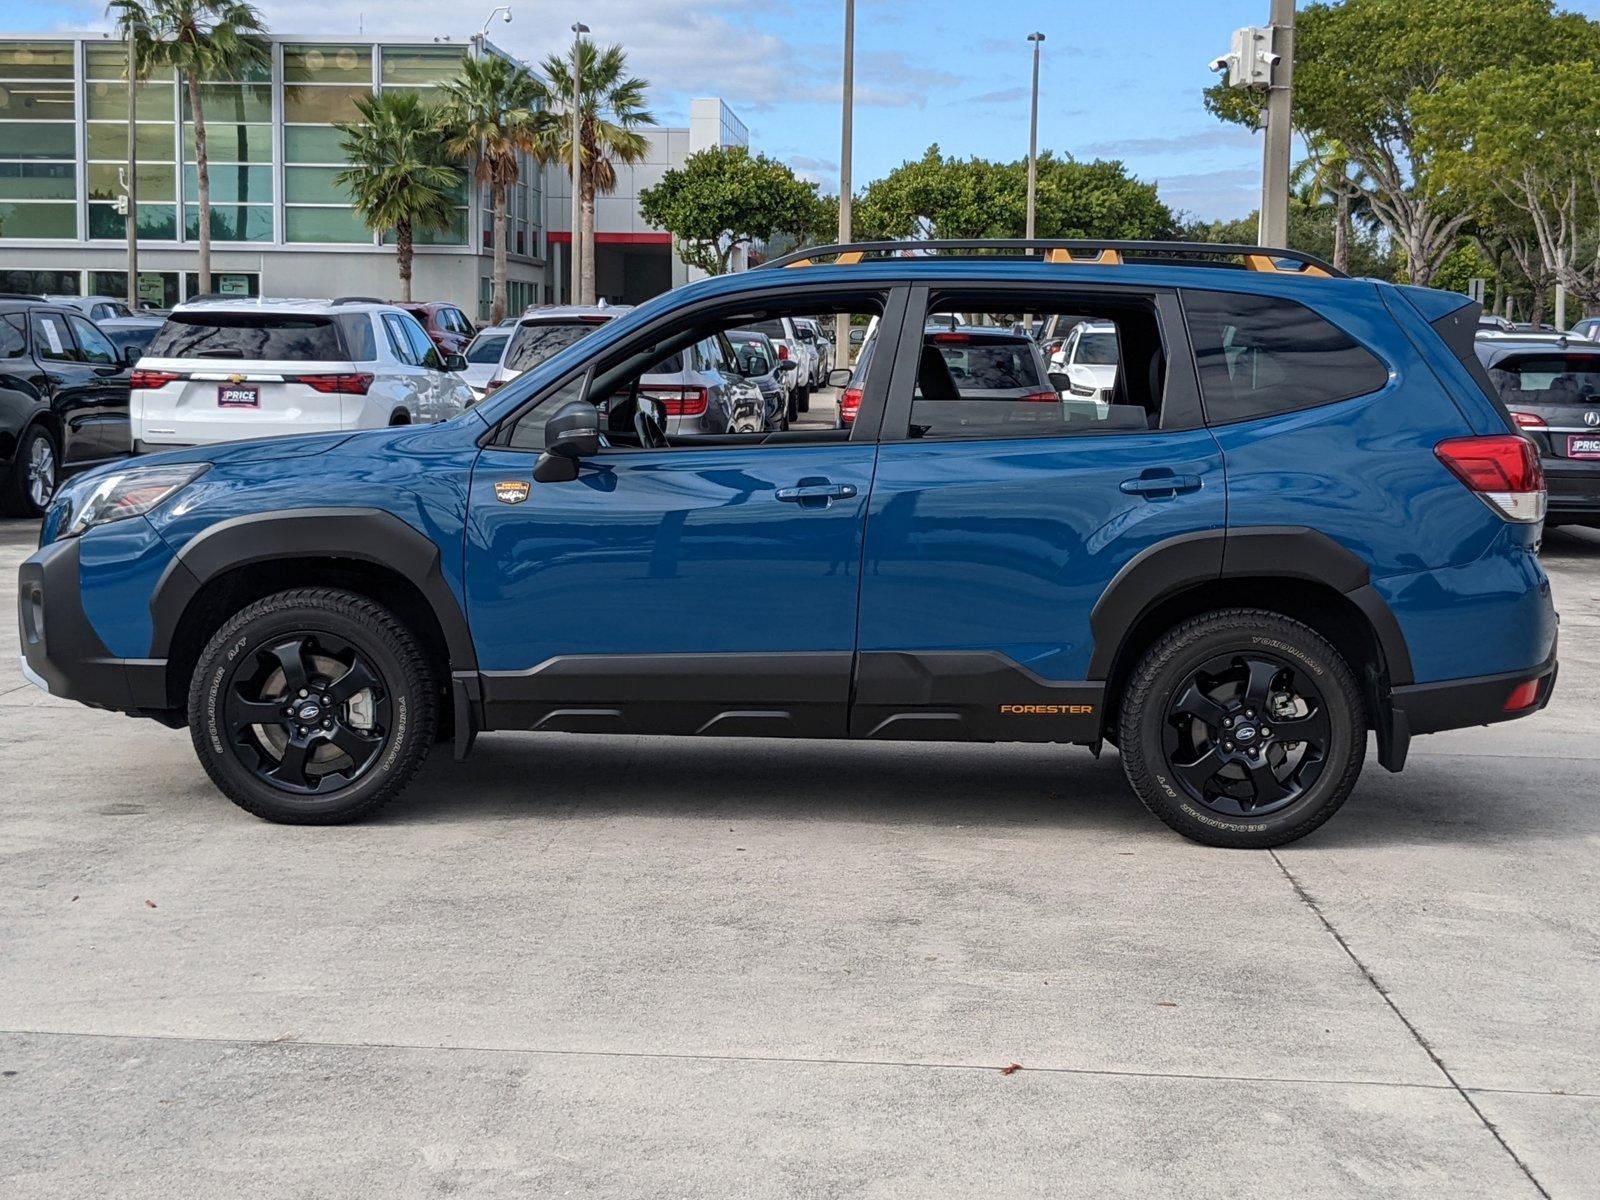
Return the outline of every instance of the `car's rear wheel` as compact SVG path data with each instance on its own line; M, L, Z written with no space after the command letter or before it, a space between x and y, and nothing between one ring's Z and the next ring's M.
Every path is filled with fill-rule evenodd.
M46 427L36 423L24 431L18 442L10 477L0 498L0 506L8 516L39 517L46 511L59 483L60 457L54 438Z
M220 627L202 652L189 690L188 717L195 749L211 780L238 805L263 819L296 824L332 824L365 817L402 790L425 759L438 721L436 695L428 662L414 636L391 612L365 597L333 589L311 588L275 593L248 606Z
M1173 829L1199 842L1224 847L1265 848L1290 842L1311 832L1335 813L1356 785L1365 751L1366 720L1361 691L1350 668L1331 645L1306 625L1282 615L1259 610L1227 609L1201 615L1174 628L1146 652L1124 691L1117 737L1126 776L1145 805Z
M796 408L799 413L804 413L809 411L810 404L811 390L809 386L804 386L799 389L796 401Z

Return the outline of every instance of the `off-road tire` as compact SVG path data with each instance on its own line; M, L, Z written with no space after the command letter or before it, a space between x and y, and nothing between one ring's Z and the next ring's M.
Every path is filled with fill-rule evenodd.
M330 588L301 588L273 594L250 604L223 624L201 653L190 686L187 711L193 745L204 769L219 789L240 807L265 820L293 824L338 824L365 818L404 789L425 761L438 725L438 691L426 656L410 630L389 610L361 595ZM222 696L237 659L272 639L320 631L355 645L376 671L393 707L392 729L377 761L346 786L322 795L305 796L284 792L259 778L228 746L221 710Z
M1145 806L1175 831L1195 841L1218 847L1264 849L1289 843L1307 835L1331 817L1347 799L1358 780L1365 754L1367 721L1361 688L1348 664L1327 641L1302 622L1268 611L1232 607L1203 614L1177 625L1148 649L1128 681L1121 702L1117 735L1125 776ZM1332 733L1326 762L1319 776L1288 807L1257 817L1213 813L1171 781L1161 738L1175 691L1199 664L1228 652L1247 652L1254 646L1301 663L1312 673L1325 703Z

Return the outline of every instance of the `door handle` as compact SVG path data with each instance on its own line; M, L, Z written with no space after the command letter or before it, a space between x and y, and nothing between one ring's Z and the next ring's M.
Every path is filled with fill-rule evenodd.
M817 502L824 506L834 500L853 498L857 493L857 488L851 484L836 484L826 481L819 482L803 482L795 486L777 489L774 494L779 501L800 503L807 506L818 506Z
M1141 477L1124 480L1118 486L1123 493L1133 495L1157 496L1174 494L1199 490L1203 484L1200 476L1188 474L1164 474L1164 475Z

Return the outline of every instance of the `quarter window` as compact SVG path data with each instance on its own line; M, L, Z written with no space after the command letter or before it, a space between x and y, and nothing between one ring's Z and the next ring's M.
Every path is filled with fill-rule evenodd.
M1237 293L1185 291L1183 299L1207 417L1211 423L1224 423L1295 411L1371 393L1385 386L1389 374L1385 366L1350 336L1300 303L1279 298Z

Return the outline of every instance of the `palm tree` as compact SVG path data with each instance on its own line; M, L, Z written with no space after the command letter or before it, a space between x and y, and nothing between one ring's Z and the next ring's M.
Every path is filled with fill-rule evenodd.
M454 194L462 182L462 174L447 163L437 111L413 92L388 92L355 99L363 121L336 126L345 135L340 144L351 166L334 177L334 185L347 188L363 221L376 232L395 231L402 300L412 300L413 236L415 229L447 231L457 215Z
M580 230L573 232L581 247L582 263L579 303L595 303L594 220L596 194L613 192L617 184L616 163L634 164L643 160L649 149L648 138L637 127L656 125L655 117L645 106L647 81L627 74L627 56L619 44L601 50L589 39L580 39L578 52L580 89L579 114L582 177L573 184L579 188L581 205ZM542 122L539 156L545 162L560 160L570 166L572 159L572 119L573 82L570 59L555 53L543 62L544 78L538 81L540 102L551 115L558 109L567 115L562 118Z
M132 30L137 41L138 58L144 68L176 69L185 81L193 125L198 188L198 283L200 292L210 291L211 229L210 184L205 125L201 99L201 81L241 79L253 67L266 65L271 59L261 15L245 0L111 0L108 10L125 38Z
M448 155L461 163L476 158L474 173L477 182L489 185L493 218L493 291L491 323L502 320L507 306L507 190L520 179L519 153L536 153L540 120L537 83L525 68L497 56L465 59L459 77L441 86L442 102L439 116Z
M1365 198L1359 181L1363 178L1358 168L1352 178L1352 163L1342 144L1334 139L1319 136L1308 138L1308 157L1299 164L1290 179L1294 186L1304 188L1311 203L1319 203L1325 195L1334 204L1334 237L1333 266L1344 273L1349 270L1350 246L1355 203Z

